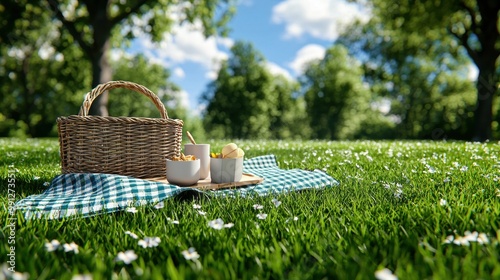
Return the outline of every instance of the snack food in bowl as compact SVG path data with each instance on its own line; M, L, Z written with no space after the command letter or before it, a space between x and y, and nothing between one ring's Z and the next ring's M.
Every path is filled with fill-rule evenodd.
M224 158L239 158L244 156L244 153L242 149L238 147L235 143L230 143L223 147L221 154L223 159Z
M184 155L182 152L180 156L176 156L172 157L171 161L189 161L196 160L196 157L193 155Z
M194 156L184 156L182 153L181 156L166 160L166 177L169 183L176 185L183 186L188 186L193 185L197 183L200 177L200 160L195 158Z
M243 171L243 161L244 153L242 149L238 148L236 144L232 143L229 143L222 149L221 153L211 153L210 166L211 179L213 183L225 183L238 182L241 180Z

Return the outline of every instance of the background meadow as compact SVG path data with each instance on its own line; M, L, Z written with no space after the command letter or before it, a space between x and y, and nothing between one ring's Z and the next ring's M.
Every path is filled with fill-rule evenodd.
M245 150L247 158L275 153L281 168L322 169L340 182L339 186L324 189L256 197L212 197L209 192L202 195L190 193L164 201L163 205L137 207L135 213L126 211L93 217L56 220L26 220L17 212L16 241L16 270L31 279L69 279L86 276L96 279L208 278L213 279L253 279L257 278L312 279L330 278L347 279L418 279L498 279L500 275L500 258L498 241L500 237L500 176L499 143L388 141L234 141ZM7 179L10 170L15 170L17 200L43 191L54 176L60 173L57 139L0 139L1 185L0 203L4 209L0 214L2 220L0 253L4 270L9 250L8 244ZM212 150L220 149L228 141L213 141ZM56 239L61 245L56 249L48 243Z

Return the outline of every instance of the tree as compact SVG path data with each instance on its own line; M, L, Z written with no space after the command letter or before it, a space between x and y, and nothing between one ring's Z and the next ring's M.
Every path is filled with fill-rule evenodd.
M0 136L25 136L40 137L56 135L55 121L57 117L76 114L86 92L90 91L92 78L90 70L91 66L82 49L75 42L70 33L65 31L61 22L53 20L52 14L45 6L32 4L26 0L5 0L0 5L0 97ZM173 104L169 109L169 116L187 120L186 110L179 108L171 101L177 87L168 81L168 71L139 57L135 58L124 56L117 62L110 62L116 78L134 81L144 84L160 95L165 104ZM111 97L111 102L116 101L111 108L113 115L139 115L148 116L157 112L156 108L148 110L148 106L140 107L135 98L140 97L133 94L125 94L123 100L118 92ZM196 119L189 119L184 127L191 129L194 134L201 127ZM142 100L144 105L152 103L148 100Z
M165 0L158 1L150 0L121 1L101 0L83 0L79 2L83 5L75 5L75 2L67 1L46 0L55 18L61 22L61 33L64 31L68 32L84 53L85 57L91 63L92 81L92 88L112 79L112 72L108 57L112 42L111 38L113 33L117 34L121 31L123 26L133 26L133 19L142 19L147 23L139 27L145 32L150 34L154 41L160 41L164 32L168 31L175 21L174 16L179 17L180 22L190 22L201 21L205 35L212 35L218 32L225 32L225 26L234 10L232 5L222 12L218 10L221 4L227 4L229 0L184 0L179 1ZM95 100L90 111L91 114L104 115L108 114L107 108L108 96L105 92ZM130 40L135 36L130 27L130 32L123 37ZM216 14L220 14L220 18L216 18ZM177 14L173 15L176 8Z
M20 11L11 23L13 30L8 37L0 37L5 43L0 46L0 99L0 136L21 136L43 137L56 135L56 117L77 114L85 93L91 90L89 86L92 75L86 70L90 65L84 60L80 61L83 56L82 50L72 43L72 38L66 32L61 35L49 16L41 7L27 3L15 3L20 5L16 10ZM147 85L149 89L158 94L164 103L169 104L172 99L172 92L178 88L169 81L169 72L161 66L150 63L142 56L134 57L123 56L120 60L111 62L115 77L119 79L134 81ZM112 116L159 116L159 113L150 100L138 94L132 94L116 88L110 99ZM171 107L168 115L184 119L185 113L181 108Z
M359 62L349 56L346 48L340 45L335 45L326 51L325 57L321 60L310 64L307 68L301 80L307 106L307 113L310 118L310 123L313 138L330 139L354 139L359 134L366 119L366 113L370 110L370 92L363 84L363 73Z
M69 42L70 38L65 34L60 34L55 26L51 22L49 15L45 13L42 7L21 1L3 1L1 5L5 5L4 11L15 11L11 13L5 13L8 22L0 28L0 58L0 104L1 118L0 135L5 136L47 136L55 134L54 127L57 116L73 114L78 102L81 102L84 90L81 85L91 80L84 70L87 64L78 60L84 55L76 46Z
M249 43L237 41L231 49L231 55L228 60L224 61L218 73L218 78L208 85L206 92L202 95L202 99L207 105L204 115L204 123L208 134L215 138L248 138L259 139L274 138L278 139L291 138L305 138L309 137L307 125L304 120L304 107L300 104L301 100L292 96L298 89L297 83L279 75L274 76L267 70L265 58Z
M492 125L495 97L498 93L498 84L500 80L499 68L500 46L499 18L500 12L500 1L494 0L461 0L427 1L372 0L374 14L384 21L385 26L390 30L404 30L411 39L407 43L413 47L425 47L420 43L427 40L440 40L447 37L453 37L456 43L462 46L479 70L479 74L476 84L477 94L474 115L474 139L482 141L492 138Z
M209 85L207 90L203 95L202 99L208 103L204 119L206 126L207 132L219 138L269 138L270 118L269 113L275 103L274 98L271 94L271 75L263 68L264 57L254 49L251 43L236 42L231 49L231 56L228 60L223 62L218 73L218 78Z
M295 81L288 80L284 75L275 75L271 82L271 90L272 94L275 98L275 106L271 109L270 118L270 126L271 138L278 139L305 139L310 138L311 130L308 124L309 119L307 118L305 102L303 96L296 96L300 89L300 85Z
M370 86L374 94L391 101L391 107L390 114L397 118L397 136L404 138L450 138L469 139L473 136L470 131L472 124L471 111L473 107L474 92L472 83L467 79L468 67L470 61L456 43L449 37L444 37L437 40L424 40L416 34L408 34L402 30L395 30L387 29L382 21L374 16L367 24L353 26L343 35L338 39L338 43L348 46L351 52L358 57L363 57L364 79ZM412 44L411 40L419 40L420 44Z

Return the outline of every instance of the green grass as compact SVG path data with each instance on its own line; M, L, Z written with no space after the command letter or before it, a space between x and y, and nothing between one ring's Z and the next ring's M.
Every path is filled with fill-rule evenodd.
M332 142L320 141L298 142L263 141L238 141L248 157L272 153L276 155L281 168L323 169L339 181L341 186L326 189L266 197L230 198L188 195L167 200L163 209L142 206L136 214L124 212L87 218L55 220L25 220L18 212L15 236L16 271L29 273L31 279L71 279L74 274L90 274L94 279L127 278L148 279L156 278L185 279L199 278L208 279L374 279L376 270L388 268L401 279L500 279L500 162L499 143L484 144L457 142ZM9 219L7 188L9 165L14 165L16 182L16 200L44 191L44 184L60 172L57 139L27 140L0 139L1 185L0 202L4 209L0 213L0 221ZM448 235L463 236L465 231L485 233L490 241L486 244L471 243L468 247L442 243ZM73 242L79 245L79 254L61 251L46 252L45 243L54 239L66 244ZM125 234L128 229L140 236L156 236L162 238L159 247L143 249L136 240ZM0 260L5 264L9 251L7 222L2 222ZM117 253L132 249L139 257L129 265L115 261ZM207 222L218 218L234 223L234 227L220 230L209 228ZM193 246L200 255L198 262L185 259L181 252ZM196 202L207 215L201 215L192 207ZM211 142L213 150L221 148L225 142ZM255 216L260 212L269 214L264 221ZM283 202L278 208L273 205L272 198ZM254 203L265 207L260 211L253 208ZM173 224L170 220L178 220L180 224ZM446 201L446 205L439 204L442 199Z

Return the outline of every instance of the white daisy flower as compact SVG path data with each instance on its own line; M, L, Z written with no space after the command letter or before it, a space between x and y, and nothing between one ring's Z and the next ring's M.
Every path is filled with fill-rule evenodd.
M25 280L29 279L29 273L23 273L15 271L12 271L10 265L9 267L7 263L3 263L0 268L0 279L8 279L21 280Z
M153 207L156 209L160 209L164 208L164 202L162 201L158 203Z
M459 237L454 238L453 243L456 245L469 246L469 239L467 238L461 237L463 236L457 236Z
M221 230L223 228L224 224L223 220L219 218L215 220L213 220L208 222L208 226L212 228L217 230Z
M276 199L272 199L272 203L276 206L274 207L279 207L281 205L281 201L280 201Z
M134 214L137 213L137 209L134 207L130 207L126 208L126 210L127 212L134 213Z
M114 259L117 261L121 261L125 263L125 264L129 264L133 261L137 259L138 256L137 256L133 250L128 250L124 252L119 252L116 258Z
M480 233L477 238L477 242L480 244L488 244L489 242L489 240L486 234L484 233Z
M379 270L375 272L375 278L379 280L396 280L399 278L395 275L394 275L390 269L385 268L380 270Z
M130 236L134 239L138 239L138 236L134 233L130 231L125 231L125 235L126 234Z
M436 169L433 167L429 165L427 166L428 170L427 172L432 174L436 173Z
M91 280L93 279L92 275L88 274L76 274L78 275L73 275L71 279L74 280Z
M443 242L444 244L448 244L453 243L454 239L454 236L452 235L448 235L444 241Z
M196 209L201 209L201 205L197 204L193 204L193 208Z
M185 259L188 260L196 260L201 256L196 252L195 248L191 247L187 250L185 250L181 252Z
M444 199L440 199L440 205L442 206L446 206L447 205L447 201Z
M464 231L464 236L460 238L460 244L456 243L454 244L460 245L464 245L468 246L470 242L476 242L480 244L485 244L489 243L489 240L486 234L484 233L479 233L476 231L475 231L471 233L470 231L466 231L465 233Z
M144 237L144 239L138 241L138 245L142 246L144 248L157 247L161 241L159 237Z
M253 207L255 210L260 210L264 208L265 207L259 204L254 204Z
M73 251L76 254L80 253L79 252L79 248L77 244L73 242L69 244L68 243L64 244L63 247L65 252L69 252Z
M401 198L403 193L404 192L400 189L397 189L394 194L395 197L397 198Z
M263 220L267 218L268 214L262 213L260 213L256 215L258 219L259 219Z
M53 239L51 242L45 243L45 247L48 252L52 252L56 250L60 247L60 242L57 240Z

